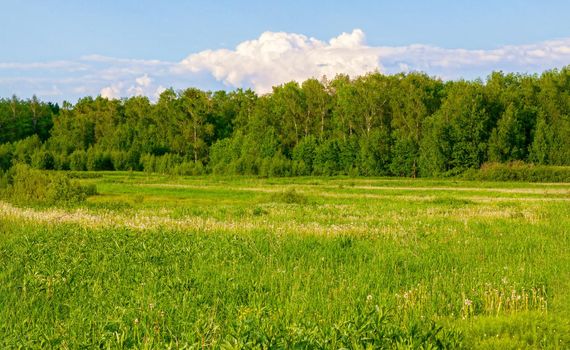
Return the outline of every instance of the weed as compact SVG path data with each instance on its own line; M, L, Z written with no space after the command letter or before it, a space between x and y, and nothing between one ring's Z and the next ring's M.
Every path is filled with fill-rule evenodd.
M272 196L272 200L276 202L280 202L288 204L307 204L309 201L307 196L303 194L298 192L294 189L288 189L278 193Z

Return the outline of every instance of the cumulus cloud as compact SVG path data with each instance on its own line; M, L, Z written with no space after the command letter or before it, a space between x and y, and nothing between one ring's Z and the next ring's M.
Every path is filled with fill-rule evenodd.
M448 79L482 77L494 70L529 72L535 72L565 65L570 63L570 39L554 40L531 45L507 46L496 49L484 50L451 49L419 44L395 47L383 46L367 46L364 31L356 29L349 33L344 33L326 42L298 34L278 32L265 32L258 39L246 41L240 44L233 50L208 50L189 55L174 70L191 73L207 71L216 79L231 87L251 86L259 92L271 92L271 87L291 80L301 81L311 77L332 76L341 73L355 76L376 70L387 73L422 71Z
M123 84L113 84L113 85L102 88L99 93L102 97L110 99L117 99L121 97L121 85Z
M164 87L160 86L156 87L152 85L153 79L151 79L147 73L134 79L134 81L129 81L133 79L127 79L112 84L101 89L99 94L103 97L111 99L117 99L122 97L141 96L146 96L155 98L158 90L164 91Z
M251 87L260 93L270 92L272 87L292 80L301 81L311 77L320 78L325 75L330 78L340 73L355 76L375 71L391 74L401 72L421 71L447 79L486 77L493 69L508 72L534 73L570 64L570 37L525 45L514 45L482 50L471 50L459 48L447 48L418 44L403 46L376 46L367 44L365 33L360 28L326 40L318 39L295 33L277 32L265 32L255 39L243 41L233 49L207 50L190 54L179 62L112 57L97 55L82 56L76 60L66 60L43 62L0 62L0 97L16 94L24 98L36 94L40 97L72 100L87 95L100 95L109 98L117 98L141 95L154 99L167 87L178 89L194 86L203 89L217 89L225 87Z
M361 30L356 29L351 33L344 33L328 42L322 41L302 35L282 32L265 32L257 39L243 42L233 50L222 49L213 51L209 50L190 55L176 67L175 71L182 73L187 72L194 73L202 71L208 71L218 80L231 87L251 86L259 92L266 92L271 91L272 86L291 80L303 80L310 77L334 76L339 73L343 73L351 75L359 75L382 68L377 50L369 48L365 43L365 35Z
M144 75L135 79L136 83L141 86L144 87L148 87L151 83L152 81L153 80L149 78L148 74L144 74Z

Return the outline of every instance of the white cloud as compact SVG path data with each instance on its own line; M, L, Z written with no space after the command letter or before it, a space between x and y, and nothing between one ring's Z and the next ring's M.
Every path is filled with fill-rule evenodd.
M158 100L160 96L166 89L164 86L160 85L155 89L153 96L154 100Z
M100 95L105 98L112 99L117 99L121 97L121 92L122 84L115 84L105 87L100 90Z
M233 50L208 50L189 55L174 70L179 73L209 72L216 79L231 87L251 86L260 93L271 91L271 87L292 80L301 81L311 77L334 76L340 73L348 74L354 76L377 70L387 73L422 71L448 79L482 77L495 70L526 72L537 72L570 64L570 38L550 41L530 45L510 46L487 50L450 49L433 46L416 44L407 46L392 47L386 46L367 46L363 30L356 29L350 33L344 33L326 42L298 34L278 32L265 32L258 39L246 41L240 44Z
M99 63L117 65L140 66L167 66L172 63L159 60L146 60L142 59L120 58L112 57L100 55L87 55L81 57L81 61L93 63Z
M232 87L253 86L255 90L262 93L271 91L272 86L291 80L304 80L310 77L334 76L338 73L343 73L351 75L359 75L382 68L379 61L379 54L376 50L368 48L364 42L364 33L357 29L350 33L344 33L337 37L332 39L328 43L299 34L266 32L257 39L243 42L234 50L223 49L214 51L210 50L190 55L177 66L175 71L180 73L191 72L209 71L216 79Z
M127 91L129 96L141 96L145 95L145 91L144 91L143 87L139 86L130 86Z
M484 50L453 49L417 44L405 46L371 46L366 43L365 33L357 28L349 33L343 33L327 41L309 37L301 34L278 32L264 32L259 38L242 42L233 49L207 50L191 54L179 62L111 57L98 55L83 56L78 59L41 62L0 62L0 96L10 96L14 93L24 98L36 94L40 97L72 100L87 95L100 95L110 98L117 98L140 95L156 100L165 87L184 88L192 86L204 89L216 89L224 86L235 87L253 87L258 93L270 92L272 87L292 80L301 81L311 77L319 78L325 75L330 78L340 73L356 76L375 70L390 74L400 72L421 71L447 79L486 77L493 69L508 72L534 73L570 64L570 37L526 45L513 45Z
M135 80L137 84L143 87L147 87L151 84L152 80L152 79L149 78L148 74L144 74L144 75L140 77Z
M61 61L37 62L0 62L0 70L19 70L23 71L36 70L60 70L72 72L79 71L88 70L88 65L81 63L72 61L68 61L60 60Z
M158 97L165 89L162 85L156 86L152 85L153 79L151 79L147 73L134 79L125 78L101 89L99 93L102 97L113 99L118 99L122 97L141 96L145 96L157 99Z

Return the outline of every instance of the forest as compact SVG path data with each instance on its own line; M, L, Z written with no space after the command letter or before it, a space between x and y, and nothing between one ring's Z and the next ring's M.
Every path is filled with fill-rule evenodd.
M73 170L129 170L189 175L210 173L279 176L330 175L428 177L456 175L489 162L503 163L518 162L540 165L570 165L570 66L536 75L493 73L484 81L445 81L420 73L385 75L376 72L351 79L347 75L288 83L275 87L270 94L258 95L251 90L220 91L212 92L192 88L176 91L172 89L165 90L155 103L142 96L111 100L101 97L85 97L72 104L64 101L62 105L33 99L20 99L15 97L0 99L0 169L5 170L17 163L25 163L37 169Z

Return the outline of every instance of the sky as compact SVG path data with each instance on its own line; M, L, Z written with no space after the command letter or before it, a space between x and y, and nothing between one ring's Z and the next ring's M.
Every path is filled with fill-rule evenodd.
M73 102L86 95L114 98L144 95L154 100L166 88L197 87L206 90L252 88L260 94L270 92L272 87L292 80L301 81L313 77L333 77L337 74L361 75L373 71L389 74L418 71L444 79L483 79L495 70L533 74L570 64L570 26L566 17L570 10L569 0L398 0L303 1L239 0L196 1L104 0L0 0L0 97L18 96L24 99L36 95L43 100L58 102L65 100Z

